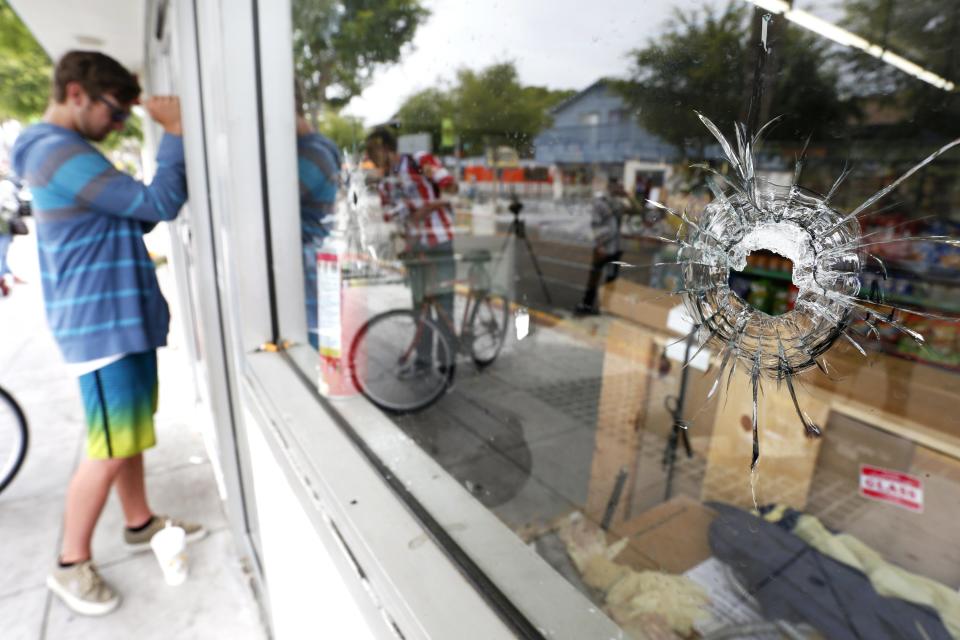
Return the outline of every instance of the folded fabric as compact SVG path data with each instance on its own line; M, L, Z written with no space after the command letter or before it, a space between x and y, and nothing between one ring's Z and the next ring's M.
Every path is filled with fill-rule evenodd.
M937 611L947 629L954 638L960 639L960 594L939 582L910 572L888 562L877 552L854 536L844 533L832 533L816 517L793 510L781 505L772 505L761 509L766 520L780 525L823 553L866 574L872 585L880 595L899 598L920 605L931 607Z
M864 573L819 551L799 537L750 513L727 504L709 503L719 514L709 528L709 542L714 555L728 565L749 593L757 599L767 619L810 624L830 640L901 640L908 637L929 640L949 640L950 636L937 612L930 607L879 594Z

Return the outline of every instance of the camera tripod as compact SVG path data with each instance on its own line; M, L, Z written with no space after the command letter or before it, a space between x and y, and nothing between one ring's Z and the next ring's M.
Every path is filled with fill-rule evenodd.
M523 241L538 278L540 286L548 304L552 304L552 298L550 294L542 271L531 243L526 233L525 223L521 218L521 212L524 206L517 198L516 194L512 194L508 209L513 217L507 232L507 236L500 250L500 256L495 267L494 271L498 270L511 238L516 238Z

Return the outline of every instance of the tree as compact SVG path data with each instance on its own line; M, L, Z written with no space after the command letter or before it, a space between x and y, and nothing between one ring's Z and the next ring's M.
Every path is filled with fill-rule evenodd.
M514 63L506 62L492 65L478 72L462 68L457 75L457 85L453 88L452 97L455 107L453 118L455 128L464 144L475 150L504 144L513 147L523 155L529 155L532 151L532 142L537 133L551 124L551 118L548 112L550 107L573 93L569 91L554 92L540 87L525 87L520 84Z
M407 98L396 114L396 120L400 123L400 133L431 133L433 149L441 149L441 135L442 119L452 117L454 110L453 100L449 91L439 88L429 88L414 94Z
M960 86L960 4L954 0L912 0L908 7L890 0L850 0L844 4L843 25L855 33L920 65ZM930 132L942 137L960 137L960 93L956 90L946 91L914 77L874 57L855 49L849 49L846 56L848 64L846 89L862 102L878 104L902 112L902 124L896 135L915 135L921 132Z
M479 153L490 147L506 145L516 148L522 155L531 155L533 138L542 130L551 124L549 109L575 92L567 90L558 91L540 87L521 85L513 62L496 63L479 71L461 69L457 72L455 84L449 88L435 87L414 94L404 102L397 114L401 133L430 132L436 149L440 146L441 125L443 118L451 118L463 149L468 153Z
M51 63L49 58L13 10L5 0L0 0L0 120L9 118L21 120L29 120L40 116L46 107L49 94L51 71Z
M364 127L361 119L353 116L345 116L331 109L327 109L319 116L318 131L335 142L338 148L354 151L362 148L364 143Z
M293 0L293 37L295 72L301 89L306 111L317 123L319 112L325 104L338 109L364 89L378 66L398 61L405 45L411 41L417 29L430 14L418 0Z
M708 6L701 11L685 13L678 10L662 34L644 48L632 51L633 67L630 79L616 85L627 101L637 112L640 124L686 153L691 145L701 153L704 147L713 140L693 111L699 111L721 125L746 120L753 87L755 63L760 50L750 18L759 15L748 8L731 2L720 13ZM828 63L824 41L776 19L768 41L769 52L765 74L763 110L766 117L781 116L779 126L769 131L768 137L792 139L827 136L846 121L853 111L838 96L836 71Z

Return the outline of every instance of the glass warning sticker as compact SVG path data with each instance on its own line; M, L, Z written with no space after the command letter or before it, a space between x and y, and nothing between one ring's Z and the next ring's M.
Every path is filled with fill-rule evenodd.
M922 481L917 477L904 473L866 465L861 465L860 470L859 494L867 498L890 503L921 514L923 510L923 490Z

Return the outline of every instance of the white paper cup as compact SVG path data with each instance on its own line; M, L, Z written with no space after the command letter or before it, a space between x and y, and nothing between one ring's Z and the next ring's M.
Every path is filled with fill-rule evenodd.
M188 566L185 548L185 532L183 528L171 525L169 521L166 526L153 535L150 541L150 545L153 550L163 572L164 578L168 585L175 586L182 584L186 579L188 571Z

